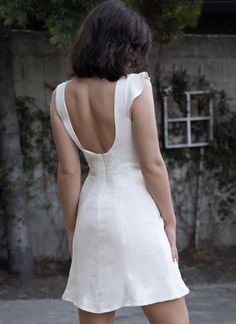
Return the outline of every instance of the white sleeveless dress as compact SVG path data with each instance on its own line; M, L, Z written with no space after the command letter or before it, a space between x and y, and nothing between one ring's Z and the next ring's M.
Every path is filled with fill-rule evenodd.
M87 177L82 187L79 200L75 230L72 247L72 259L66 288L61 299L72 302L77 308L94 313L103 313L127 306L139 306L179 298L189 293L189 289L182 279L177 262L173 262L169 243L163 227L164 223L157 205L148 191L139 165L137 153L135 149L132 132L132 123L129 116L129 109L134 98L141 94L144 87L144 78L149 77L147 72L128 74L127 78L123 76L116 82L114 98L115 140L109 151L103 154L92 152L83 148L73 129L65 103L64 91L67 80L56 87L56 107L67 131L77 146L84 154L90 169Z

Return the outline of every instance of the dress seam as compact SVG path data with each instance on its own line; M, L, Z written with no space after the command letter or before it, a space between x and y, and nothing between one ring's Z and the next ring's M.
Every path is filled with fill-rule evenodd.
M125 268L125 273L128 279L129 277L129 273L130 273L126 256L126 252L124 250L124 235L123 231L124 225L124 214L123 209L121 205L121 198L120 196L121 188L118 192L119 201L119 205L120 217L121 217L123 222L122 225L122 238L123 240L121 245L124 252L123 253L123 264ZM129 297L132 296L131 292L131 288L129 280L126 280L128 281L123 281L127 283L127 285L128 293ZM120 187L120 182L119 184L119 189Z
M100 209L100 203L106 189L107 185L107 177L105 164L103 155L101 155L102 165L103 165L104 177L104 186L102 191L101 189L101 191L98 202L98 211L97 230L97 234L98 240L97 238L98 244L98 274L96 298L96 304L99 305L100 301L101 299L102 301L101 294L101 289L100 285L101 281L101 251L102 245L101 247L102 242L101 237L101 228Z

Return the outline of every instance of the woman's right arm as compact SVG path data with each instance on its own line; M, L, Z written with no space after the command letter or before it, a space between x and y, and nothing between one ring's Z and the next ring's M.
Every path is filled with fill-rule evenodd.
M171 247L173 260L176 259L178 262L178 254L176 246L176 220L172 200L168 174L166 166L161 154L159 146L158 134L155 113L155 108L153 96L152 85L149 79L145 78L144 88L141 94L137 97L134 100L131 107L131 114L134 138L136 147L138 152L140 167L143 174L146 186L157 205L164 220L164 224L166 233Z

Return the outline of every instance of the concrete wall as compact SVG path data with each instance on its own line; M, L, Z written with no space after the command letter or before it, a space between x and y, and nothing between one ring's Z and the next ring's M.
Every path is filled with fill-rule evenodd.
M51 45L47 33L22 31L15 31L13 34L12 45L12 51L14 55L14 75L16 96L27 96L35 98L35 104L36 108L44 110L49 110L51 94L56 85L67 78L67 61L68 49L59 49ZM40 160L41 148L39 142L34 153L38 158L39 162L34 172L32 183L28 189L32 198L28 199L29 209L29 220L33 251L35 257L39 259L44 258L63 259L67 259L67 241L64 228L63 214L58 202L56 181L54 174L48 174Z
M162 45L158 52L161 77L162 82L168 79L168 78L174 69L185 68L190 75L197 76L200 74L206 76L207 79L214 88L219 90L224 89L231 100L232 107L236 108L236 92L235 94L236 84L236 35L185 35L184 37L167 45Z
M161 46L154 44L151 59L151 64L147 67L152 79L154 95L157 96L156 80L158 76L163 84L168 84L168 79L173 71L181 67L186 68L191 75L204 74L214 87L221 89L225 89L227 94L231 97L231 104L235 109L236 93L236 36L217 36L187 35L170 44ZM14 31L12 42L12 50L14 54L14 77L17 96L30 96L35 98L39 109L49 109L51 92L57 84L67 79L68 67L68 48L58 49L51 45L47 33ZM35 179L39 179L31 189L36 199L29 200L29 220L34 254L37 259L43 258L64 259L68 257L67 250L67 245L62 212L58 202L55 177L44 170L43 166L39 164L34 174ZM187 164L182 168L169 170L170 180L178 224L177 236L179 249L182 249L188 245L194 231L195 198L196 178L191 176L186 179L186 175L189 170ZM222 222L217 218L215 206L216 197L212 194L211 185L214 180L208 178L206 173L203 180L207 184L202 192L199 205L201 216L201 239L220 245L236 245L235 228L235 208L232 212L232 217ZM161 109L157 105L157 116Z
M161 46L156 44L153 49L152 57L150 66L148 67L153 80L155 94L157 94L157 88L155 85L156 76L159 78L161 85L169 85L169 81L172 74L175 70L186 69L192 78L203 76L210 82L211 87L217 90L225 90L232 111L236 111L236 35L185 35L180 39ZM225 194L218 188L217 183L210 172L205 171L202 176L198 203L196 205L197 193L197 178L191 170L191 163L182 167L168 169L177 219L178 219L177 234L180 248L184 248L189 242L191 238L194 239L195 217L197 208L200 218L200 231L199 236L201 241L210 242L217 245L236 245L236 214L235 205L232 205L229 217L221 217L218 212L221 199ZM159 130L162 130L161 119L162 112L161 108L157 103L156 107ZM208 154L206 150L204 154Z

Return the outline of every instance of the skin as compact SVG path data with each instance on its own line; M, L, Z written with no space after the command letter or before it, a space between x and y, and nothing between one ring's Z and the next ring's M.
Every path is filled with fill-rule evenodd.
M167 170L160 151L159 145L154 102L151 82L147 77L142 93L134 100L130 110L135 144L137 148L140 165L148 190L157 204L164 220L165 230L171 248L173 261L178 259L178 253L176 245L176 220L172 202L171 194ZM71 121L76 134L85 149L98 153L107 152L114 142L115 133L113 103L115 83L104 79L94 78L73 78L66 84L65 95L65 100ZM68 241L69 254L72 256L72 243L76 219L76 213L79 201L81 174L81 167L78 149L68 134L56 111L55 102L55 89L51 97L50 113L52 130L58 158L58 182L59 196L63 209L64 218ZM188 312L184 297L176 299L142 306L143 311L151 324L189 324ZM97 314L78 309L78 314L81 324L109 324L114 322L115 311Z

